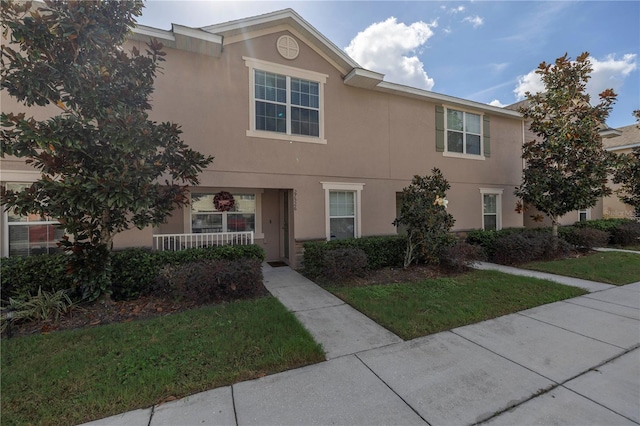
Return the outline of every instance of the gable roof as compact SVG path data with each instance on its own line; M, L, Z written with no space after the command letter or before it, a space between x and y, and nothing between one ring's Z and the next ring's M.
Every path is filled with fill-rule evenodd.
M221 55L223 45L227 42L242 40L271 32L276 28L285 28L305 41L307 45L325 57L342 74L345 85L388 93L395 95L414 98L461 108L470 108L512 118L521 119L521 114L516 111L421 89L385 81L383 74L363 68L292 9L286 9L265 14L199 28L191 28L173 24L170 32L140 25L135 28L133 37L145 41L153 37L160 38L170 47L217 57Z
M637 147L640 146L640 128L638 124L634 124L615 129L621 134L603 140L604 148L610 151L614 151Z

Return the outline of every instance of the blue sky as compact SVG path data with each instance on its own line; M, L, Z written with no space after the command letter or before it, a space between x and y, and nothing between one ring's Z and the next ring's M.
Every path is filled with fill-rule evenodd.
M635 123L631 111L640 108L640 72L639 67L640 33L640 2L633 1L375 1L210 1L148 0L139 24L170 30L172 23L196 28L288 8L292 8L314 27L364 67L385 74L385 80L498 106L511 104L523 98L525 91L535 92L543 88L533 72L541 61L551 62L566 53L573 59L586 50L590 53L594 70L588 88L594 99L605 88L613 88L619 96L608 121L610 127L619 127Z

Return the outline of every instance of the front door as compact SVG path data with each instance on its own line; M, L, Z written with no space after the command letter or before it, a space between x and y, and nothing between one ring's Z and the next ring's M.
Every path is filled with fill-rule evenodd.
M290 198L288 189L281 191L281 239L280 248L281 246L281 257L284 259L289 260L290 252L289 221L289 214Z

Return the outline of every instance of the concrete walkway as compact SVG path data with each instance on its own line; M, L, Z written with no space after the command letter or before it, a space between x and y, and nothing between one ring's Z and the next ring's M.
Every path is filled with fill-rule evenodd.
M567 425L640 425L640 282L620 287L590 282L572 282L592 292L587 295L405 342L289 268L264 266L266 288L298 317L325 349L328 361L193 395L179 400L89 423L93 425L337 425L463 425L467 424L516 425L550 424ZM526 275L542 276L527 270ZM484 269L496 267L483 263Z

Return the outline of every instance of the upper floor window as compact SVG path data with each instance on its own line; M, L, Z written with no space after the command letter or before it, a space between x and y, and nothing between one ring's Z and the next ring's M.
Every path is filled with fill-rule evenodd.
M250 128L247 132L247 136L300 142L325 143L324 134L323 112L324 108L323 95L324 85L328 76L323 74L245 57L245 65L250 68Z
M267 72L255 69L255 129L297 135L319 137L320 119L319 83L311 81Z
M447 134L447 151L455 153L481 155L481 115L451 109L447 109L447 118L446 122Z
M436 150L443 153L446 156L461 157L475 159L483 159L490 156L489 116L441 106L436 106Z

